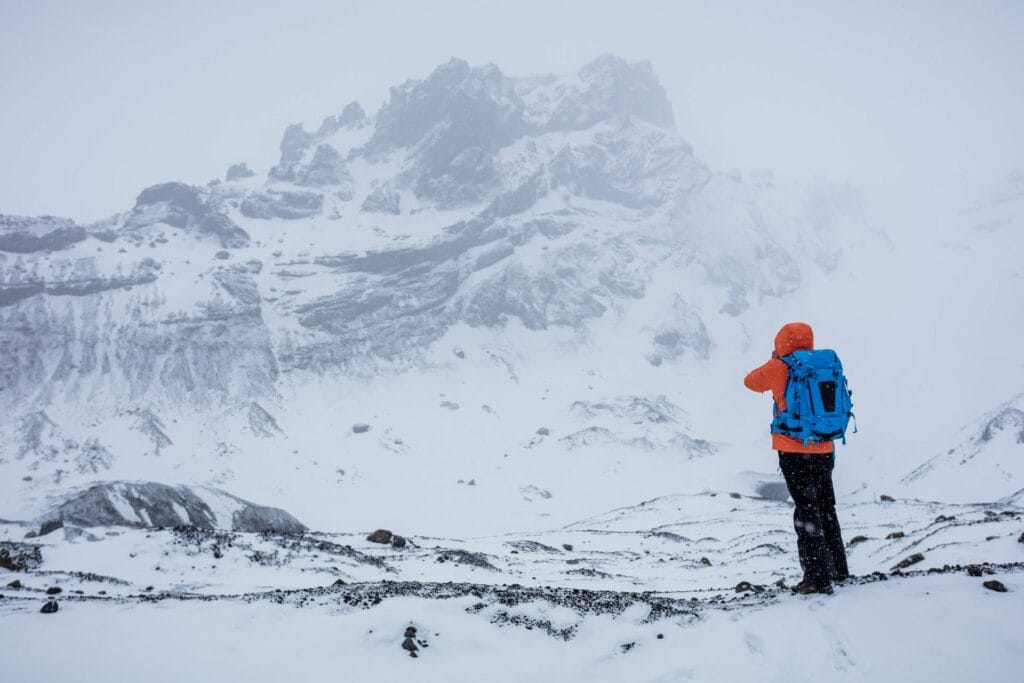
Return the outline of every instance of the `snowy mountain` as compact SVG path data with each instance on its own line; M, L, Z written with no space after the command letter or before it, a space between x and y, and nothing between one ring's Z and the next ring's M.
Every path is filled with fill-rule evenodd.
M711 360L724 339L742 331L744 311L796 291L812 272L831 273L868 230L855 195L847 188L783 183L766 174L712 173L675 132L671 105L650 66L605 56L570 77L509 78L494 66L474 67L456 59L393 89L387 103L371 118L354 102L310 132L298 123L284 131L279 162L260 176L241 163L202 188L171 181L142 190L134 207L97 224L80 226L67 219L5 217L0 228L0 284L4 425L5 515L34 515L65 487L101 477L218 485L237 482L249 494L273 501L304 497L328 476L340 481L362 476L360 491L389 486L390 474L339 461L331 445L355 437L350 425L371 422L373 429L347 450L359 460L399 456L440 472L439 457L462 459L467 481L483 444L489 461L515 450L532 449L551 459L594 450L647 453L684 461L713 454L717 447L688 420L684 373ZM552 487L531 473L498 494L521 500L520 489ZM422 414L439 410L446 434L436 434ZM297 477L275 491L255 482L277 481L279 475ZM312 443L304 438L319 425L331 428ZM403 412L417 390L420 410ZM619 383L638 372L650 381Z
M814 323L819 344L841 350L861 428L837 454L836 487L854 577L831 604L815 602L800 641L817 643L814 666L880 681L926 671L969 678L963 658L907 659L874 636L876 621L898 625L935 651L962 653L965 641L996 662L1016 653L999 628L1019 606L1024 423L1015 323L1024 312L1011 287L1021 276L1022 174L909 243L870 222L861 194L843 183L781 180L769 172L708 169L680 135L669 101L650 65L604 56L570 76L513 77L455 59L397 87L373 116L354 101L310 130L298 122L284 130L278 163L263 170L238 161L204 187L169 181L141 190L133 207L92 225L50 216L0 216L0 566L14 578L0 592L0 618L19 620L17 648L47 642L34 619L38 598L63 592L59 638L68 650L48 671L54 679L78 680L64 664L96 656L74 650L74 618L103 618L119 662L151 668L163 652L135 660L145 607L157 603L173 632L210 660L280 636L260 630L273 620L305 634L344 633L340 650L313 636L303 662L336 654L368 681L410 676L387 657L396 631L415 623L439 666L428 679L464 680L467 667L488 666L506 678L636 680L627 658L645 652L645 679L739 679L768 668L789 681L793 644L771 615L794 616L784 586L798 580L789 498L767 441L769 404L741 387L744 372L766 360L778 325L799 318ZM730 641L742 655L682 667L661 640L710 648ZM537 670L522 648L543 649L564 671ZM952 596L958 619L950 626L948 603L922 599L933 592ZM20 657L13 680L28 680L36 658ZM497 659L467 665L469 649ZM247 609L266 610L274 619L249 620ZM507 628L503 641L479 626ZM380 655L382 668L357 668Z

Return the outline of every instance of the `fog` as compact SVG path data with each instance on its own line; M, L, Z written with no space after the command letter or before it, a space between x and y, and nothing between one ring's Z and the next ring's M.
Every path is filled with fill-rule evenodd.
M141 187L170 178L203 183L240 159L262 168L274 162L283 126L299 120L312 124L356 98L372 113L387 96L387 87L425 74L454 55L476 64L493 62L509 75L571 71L604 52L652 62L674 105L679 132L712 168L761 167L791 176L847 179L877 201L896 200L904 207L970 197L1021 163L1024 150L1024 7L1019 3L842 3L792 2L776 8L760 3L646 2L630 8L611 2L548 3L287 2L235 3L183 2L0 2L0 147L4 161L0 177L0 212L65 215L81 220L95 219L128 207Z

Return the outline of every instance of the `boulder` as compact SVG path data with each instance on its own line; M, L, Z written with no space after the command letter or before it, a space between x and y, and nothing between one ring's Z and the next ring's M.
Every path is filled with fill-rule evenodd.
M383 544L387 544L391 543L393 535L391 531L384 529L379 529L367 536L367 540L371 542Z
M921 562L925 559L924 555L921 553L915 553L902 560L893 567L892 570L896 571L904 569Z
M33 570L39 568L43 562L40 545L6 541L0 543L0 568L21 572Z
M207 487L172 486L153 482L114 482L98 483L82 491L70 495L43 516L43 530L52 525L56 529L66 523L81 527L106 526L151 527L175 527L182 526L252 532L298 533L307 530L305 526L286 511L249 502L215 488ZM223 512L219 519L214 510Z

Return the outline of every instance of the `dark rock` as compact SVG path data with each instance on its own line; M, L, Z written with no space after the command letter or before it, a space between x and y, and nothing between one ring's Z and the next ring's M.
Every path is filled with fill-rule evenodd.
M575 559L570 559L566 560L567 564L572 565L576 565L580 563L580 561L581 560L573 558Z
M754 589L751 583L747 581L741 581L736 585L735 590L736 593L741 593L751 591Z
M766 481L757 483L755 491L760 497L781 502L786 502L789 498L789 492L785 482Z
M296 181L298 185L319 187L348 183L351 179L341 155L336 148L328 144L319 144L309 164L300 170Z
M851 547L860 543L867 541L869 539L865 536L861 535L857 535L852 538L848 543L848 547Z
M905 537L905 533L902 531L894 531L886 536L886 540L891 540L900 539Z
M127 232L137 231L159 223L164 223L206 237L213 237L223 248L236 248L248 246L250 241L249 234L204 199L198 188L176 182L170 182L149 187L141 192L122 229Z
M47 588L46 593L48 595L56 595L62 593L62 587L55 586Z
M888 495L884 494L883 494L878 498L882 502L894 502L895 500L894 498Z
M255 192L247 196L242 202L239 210L245 217L260 219L268 219L277 218L289 220L306 218L320 213L323 205L323 195L315 192L281 192L270 190L264 192Z
M1008 592L1008 590L1003 583L997 580L989 580L984 582L983 581L983 586L988 589L997 592Z
M23 587L21 581L16 579L8 583L6 587L12 589L19 589Z
M386 186L381 186L367 196L361 206L361 211L368 213L382 213L396 215L401 214L400 205L400 194Z
M975 565L969 565L966 570L968 575L974 577L980 577L984 574L981 568Z
M226 260L230 258L230 253L224 250L220 250L215 253L214 257L219 260Z
M392 542L393 535L391 531L384 529L378 529L366 537L368 541L381 544L388 544Z
M186 486L173 486L152 482L113 482L96 484L72 496L45 514L44 520L60 527L64 522L82 527L104 526L155 527L175 527L184 526L207 529L230 525L234 531L297 533L307 528L284 510L255 504L218 490L193 488ZM230 520L219 520L204 497L223 496L239 506Z
M300 533L306 531L307 527L289 513L281 509L249 503L245 507L234 512L232 516L232 531L252 532Z
M251 177L256 174L249 168L245 162L241 162L232 165L226 170L225 179L228 181Z
M546 436L550 435L550 430L546 427L541 427L536 430L536 434L540 436Z
M776 581L773 585L778 588L785 589L787 586L786 582L784 578L780 578L780 579Z
M406 637L402 644L402 648L410 653L410 657L418 657L417 652L419 648L411 637Z
M893 571L905 569L906 568L923 561L925 558L922 553L915 553L896 564L892 569Z
M563 543L562 548L567 551L573 551L573 544Z
M456 549L444 549L439 552L436 561L440 563L451 562L458 564L473 566L493 571L498 569L488 561L486 554Z
M40 251L50 251L66 249L88 237L86 230L69 219L46 216L35 217L0 215L0 251L19 253L28 253Z
M736 492L730 492L729 494L732 498L736 499L740 499L742 497L740 493Z
M363 423L357 423L352 426L352 432L358 434L367 433L370 429L370 425Z
M1018 543L1024 543L1024 533L1023 531L1018 539Z
M1005 430L1009 430L1015 433L1017 443L1024 443L1024 411L1014 407L1010 406L1005 408L992 418L985 426L978 439L984 444L992 440L996 434Z
M935 523L939 523L951 521L955 520L954 516L939 515L935 520Z
M407 540L403 537L395 534L391 541L391 545L395 548L403 548L407 545Z
M705 566L711 566L712 562L706 557L702 557L700 560L701 564Z
M274 417L258 403L254 401L249 403L248 414L248 420L250 428L255 435L262 438L268 438L272 437L276 434L284 434Z
M58 529L62 528L64 524L62 519L51 519L43 522L38 533L39 536L44 536Z
M625 644L620 645L623 653L629 652L636 647L636 642L623 643Z
M12 571L26 571L36 569L42 565L41 547L37 545L18 542L0 542L0 567Z
M656 638L659 639L659 640L664 638L664 634L658 633L660 634L657 634Z
M50 599L46 602L41 609L40 612L44 614L49 614L56 613L59 608L58 601Z

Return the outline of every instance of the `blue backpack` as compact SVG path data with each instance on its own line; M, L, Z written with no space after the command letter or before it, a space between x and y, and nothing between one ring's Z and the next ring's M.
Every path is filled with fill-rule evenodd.
M774 407L775 416L771 426L772 432L802 440L806 446L809 442L822 442L840 439L845 444L848 421L853 417L851 396L839 357L833 350L798 350L779 359L788 366L788 375L785 393L786 411L781 411L776 403ZM858 430L854 419L854 434Z

